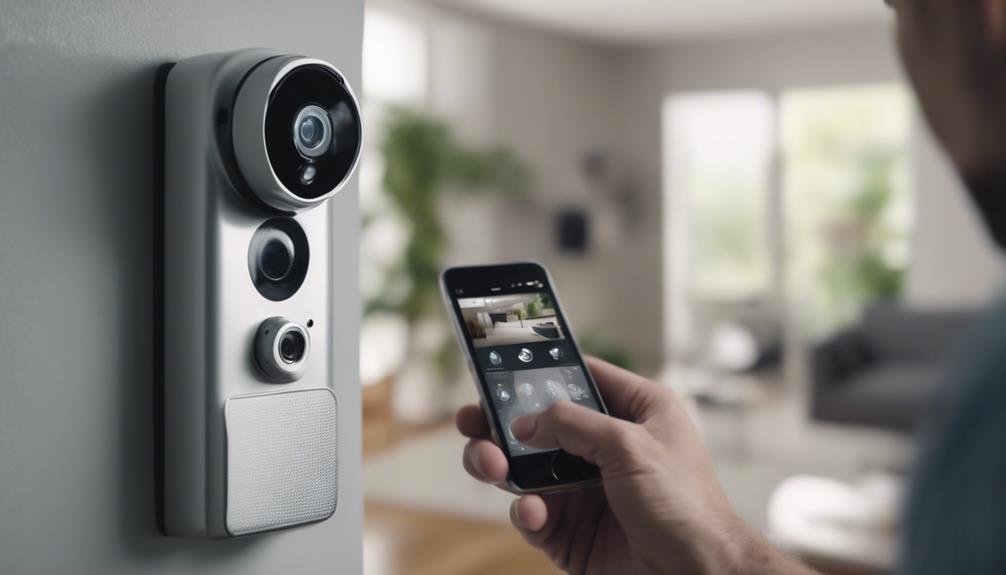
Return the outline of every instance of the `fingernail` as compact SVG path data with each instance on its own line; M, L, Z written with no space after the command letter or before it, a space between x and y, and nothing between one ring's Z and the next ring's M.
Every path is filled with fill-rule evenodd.
M511 425L511 430L515 438L522 441L528 439L533 436L536 426L536 418L533 416L524 416L515 420Z

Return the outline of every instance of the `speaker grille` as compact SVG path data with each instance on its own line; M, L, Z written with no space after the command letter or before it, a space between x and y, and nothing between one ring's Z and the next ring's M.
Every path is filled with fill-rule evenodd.
M233 535L242 535L326 519L334 513L337 501L337 408L335 395L330 389L320 388L231 398L226 401L225 412L227 439L227 495L226 528Z

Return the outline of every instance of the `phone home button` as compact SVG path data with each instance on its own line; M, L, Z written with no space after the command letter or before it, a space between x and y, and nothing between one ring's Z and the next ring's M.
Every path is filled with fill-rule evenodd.
M550 465L551 472L556 481L563 483L576 479L578 474L579 464L576 457L560 450L551 458Z

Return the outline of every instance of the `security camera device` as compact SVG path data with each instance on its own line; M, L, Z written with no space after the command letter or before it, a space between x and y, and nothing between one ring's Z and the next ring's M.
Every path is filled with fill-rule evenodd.
M216 538L246 535L322 521L336 512L338 494L338 399L334 389L340 367L331 363L332 300L331 217L325 200L340 192L355 169L361 149L361 119L358 103L345 77L331 63L258 49L188 58L161 72L159 125L162 133L163 210L160 358L161 371L162 529L167 535Z

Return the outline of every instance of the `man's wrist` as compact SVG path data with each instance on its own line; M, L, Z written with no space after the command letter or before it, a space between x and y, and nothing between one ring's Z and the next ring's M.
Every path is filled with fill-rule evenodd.
M815 575L815 572L785 554L773 545L756 529L737 518L723 533L724 537L720 545L719 559L705 571L711 575Z
M692 540L688 546L698 571L704 575L729 575L747 573L746 569L751 557L759 552L761 536L750 526L731 513L728 516L706 525Z

